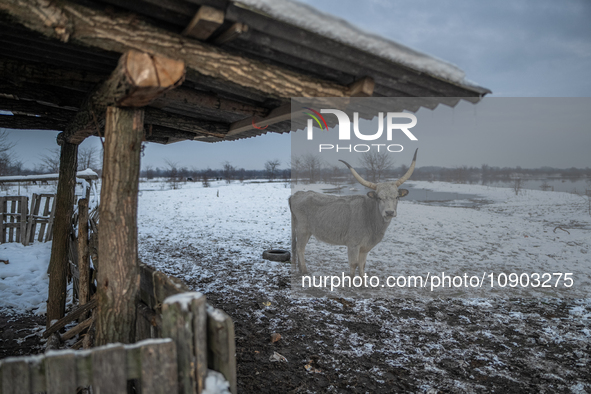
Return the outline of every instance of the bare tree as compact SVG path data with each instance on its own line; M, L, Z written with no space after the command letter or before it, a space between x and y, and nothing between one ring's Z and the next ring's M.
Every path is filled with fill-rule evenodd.
M265 170L266 170L268 174L270 179L273 180L278 169L280 164L281 164L280 160L276 159L272 160L270 160L265 163Z
M338 180L342 173L342 168L336 165L334 165L330 167L330 180L332 185L338 186L339 182Z
M522 179L519 177L515 177L514 180L513 190L515 191L515 195L518 195L522 189Z
M225 181L229 184L233 179L236 171L235 167L231 165L229 161L225 161L223 164L223 170L222 170Z
M180 179L178 167L178 162L174 162L166 158L165 163L168 168L168 172L169 182L173 190L180 188Z
M202 171L202 184L204 188L206 187L210 187L210 183L209 180L212 176L212 171L210 168L206 168L208 169Z
M145 172L146 176L147 179L150 180L154 178L154 170L152 165L147 165L146 168Z
M238 174L238 178L241 183L245 180L246 176L246 170L243 168L239 168L241 169L237 170Z
M384 151L370 151L363 154L360 159L360 164L366 169L368 178L372 182L377 183L381 181L387 171L394 165L394 161L392 157L388 152Z
M82 148L78 150L78 172L86 169L98 169L100 166L100 152L97 148L93 147L85 147L87 148Z
M468 183L467 182L468 176L468 167L466 165L462 166L456 167L455 171L455 183L464 184Z
M318 156L308 153L302 157L302 167L303 171L307 176L309 182L313 183L317 182L320 176L321 171L322 167L322 162Z
M60 155L60 148L56 148L52 149L47 149L49 153L40 156L41 161L45 171L49 173L59 173Z
M291 178L293 183L294 181L296 185L301 174L303 167L303 162L301 158L299 157L294 157L292 158L291 167Z
M0 129L0 175L6 175L10 172L13 165L14 159L12 153L12 149L15 145L15 143L8 141L9 133L4 129Z

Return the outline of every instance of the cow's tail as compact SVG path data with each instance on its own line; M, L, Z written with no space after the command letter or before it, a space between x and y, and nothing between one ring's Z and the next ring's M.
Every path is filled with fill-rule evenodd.
M297 243L296 230L297 220L292 208L291 201L291 195L288 200L290 210L291 214L291 255L292 267L298 268L297 253L296 254L297 247Z

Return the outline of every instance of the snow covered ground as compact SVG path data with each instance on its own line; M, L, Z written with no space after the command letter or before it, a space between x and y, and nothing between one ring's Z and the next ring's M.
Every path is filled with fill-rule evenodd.
M262 251L273 248L290 249L290 215L287 203L291 188L283 183L212 182L206 189L199 182L182 184L180 189L172 190L163 182L141 182L139 204L140 258L146 263L186 281L194 290L205 293L211 303L233 316L236 332L239 389L244 392L387 392L397 391L434 392L445 390L452 392L504 391L515 392L588 392L591 388L589 369L591 357L591 301L590 296L564 299L551 297L538 289L504 288L512 294L483 293L476 298L452 299L455 294L443 293L437 299L415 298L400 299L401 294L360 299L354 293L326 291L323 298L294 298L290 264L262 260ZM591 261L591 223L586 198L565 193L525 190L517 197L511 189L409 181L412 187L483 196L469 208L403 200L383 242L370 253L366 269L370 275L418 273L436 270L527 272L538 268L551 272L572 271L576 280L589 280ZM49 259L50 244L36 244L26 248L16 244L0 245L9 265L0 263L0 308L41 313L47 288L46 266ZM345 247L324 245L312 240L307 250L308 268L315 275L332 275L347 268ZM271 363L269 358L275 351L286 357L288 363ZM281 340L271 345L269 334L281 333ZM314 185L305 187L320 188L329 186Z
M457 300L449 292L436 299L353 299L346 293L326 293L324 298L293 298L289 264L263 260L261 254L265 249L290 247L290 217L287 202L291 189L282 183L215 183L206 189L198 183L185 184L180 190L160 190L159 184L143 184L139 211L140 255L143 261L185 280L195 290L206 294L210 302L232 315L236 329L239 385L244 392L290 392L388 392L397 391L434 392L445 388L451 392L507 391L512 392L583 392L591 390L591 380L588 370L591 353L591 299L555 299L539 291L513 289L509 299L485 293L483 297ZM510 189L440 183L410 182L413 187L482 195L483 203L464 208L408 201L400 202L398 215L382 242L369 254L367 270L372 274L380 271L444 269L526 272L537 267L554 272L567 270L586 280L590 272L591 220L584 197L560 193L525 190L518 196ZM314 274L333 274L347 267L345 248L312 241L307 251L309 269ZM289 363L269 363L274 350L286 357ZM282 334L281 342L271 345L267 337L274 332ZM311 377L305 366L321 371Z

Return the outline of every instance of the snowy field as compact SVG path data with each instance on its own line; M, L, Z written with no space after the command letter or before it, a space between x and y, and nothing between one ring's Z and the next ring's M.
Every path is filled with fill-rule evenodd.
M424 392L477 392L485 390L516 392L585 392L591 390L589 370L591 334L591 299L552 299L541 292L513 294L531 298L409 299L380 299L358 300L328 293L322 299L293 298L289 264L262 260L262 250L290 247L290 216L287 203L291 190L282 183L235 183L228 185L220 182L203 189L199 183L186 184L179 190L160 190L158 184L142 184L139 217L141 260L184 280L196 290L206 293L210 302L227 311L236 323L239 387L245 392L330 392L384 392L401 391ZM397 215L383 240L368 257L367 270L371 273L405 267L417 270L437 265L465 270L500 269L521 272L537 267L575 272L588 278L590 265L591 221L583 196L526 190L516 197L513 190L441 183L409 182L415 187L480 195L487 203L470 208L446 207L409 201L400 202ZM345 248L311 242L307 252L309 270L316 274L332 274L347 267ZM275 350L287 358L288 363L273 363L268 360ZM281 333L282 339L273 345L268 342L270 333ZM306 372L311 364L319 373Z
M262 251L273 248L290 249L290 215L287 203L291 190L285 183L232 183L214 182L206 189L199 182L182 184L180 189L171 190L162 182L141 182L139 202L140 259L158 269L183 279L195 290L206 293L209 302L229 313L235 321L239 391L307 393L326 392L421 392L425 393L501 391L514 392L564 392L583 393L591 391L591 298L556 298L539 291L513 289L513 295L485 293L477 298L454 299L449 292L435 298L386 298L356 299L355 294L327 292L323 298L294 298L290 264L262 260ZM586 198L565 193L525 190L517 197L512 190L481 186L408 181L415 188L475 194L481 199L470 208L402 200L384 239L369 255L366 270L371 275L437 270L482 271L527 272L537 267L552 272L568 271L588 280L591 263L591 223ZM46 265L49 259L50 244L38 244L25 248L19 245L1 245L3 255L11 264L0 264L0 307L3 311L44 313L43 296L47 292ZM345 247L324 245L312 240L307 250L307 266L313 275L332 275L347 268ZM287 359L287 363L268 361L275 350ZM272 344L269 340L270 333L281 333L281 340Z

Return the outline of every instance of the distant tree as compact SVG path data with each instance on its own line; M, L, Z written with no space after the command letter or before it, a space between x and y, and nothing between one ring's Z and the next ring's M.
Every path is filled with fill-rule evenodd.
M303 166L302 158L298 157L294 157L292 158L291 167L291 178L293 183L294 181L296 185L298 181L299 176L300 177Z
M60 148L56 148L52 149L47 149L48 153L40 156L41 161L45 172L50 173L59 173L60 155Z
M246 170L243 168L239 168L241 169L237 170L238 175L238 179L241 183L245 180L246 176Z
M203 187L208 187L211 185L210 184L209 180L215 177L215 173L211 168L207 168L207 169L202 171L201 174L202 183Z
M223 171L222 169L223 176L225 180L228 185L234 179L235 171L236 173L236 169L235 167L231 165L229 161L225 161L223 164Z
M170 185L173 190L180 188L180 177L178 167L178 162L175 162L168 159L166 159L165 162L166 165L168 170L168 176Z
M321 174L323 164L319 157L310 153L308 153L302 157L302 170L307 176L309 182L313 183L317 182Z
M342 168L336 165L333 165L330 169L330 180L333 185L337 186L339 182L338 181L342 173Z
M11 172L11 168L14 163L14 158L12 153L15 143L8 141L9 133L4 129L0 129L0 175L7 175Z
M467 182L468 176L468 167L464 165L465 166L461 166L457 167L456 166L454 179L455 183L464 184L468 183Z
M275 179L275 175L281 163L280 160L276 159L274 160L270 160L265 163L265 169L268 175L271 180Z
M100 168L100 150L94 147L87 147L85 148L80 148L78 151L78 171L82 171L86 169L91 169L95 170Z
M367 176L369 181L376 183L380 182L384 177L386 173L394 164L394 160L389 152L385 151L377 152L379 151L370 151L365 153L361 156L360 161L361 165L366 169Z
M153 166L147 164L145 172L146 176L147 179L150 180L154 178L154 171Z

